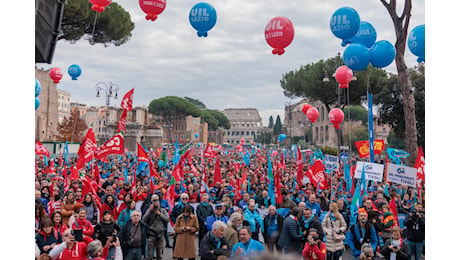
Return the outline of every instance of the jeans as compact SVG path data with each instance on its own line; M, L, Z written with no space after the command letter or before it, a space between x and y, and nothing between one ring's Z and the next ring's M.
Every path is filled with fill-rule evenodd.
M415 256L415 260L420 260L421 258L422 250L423 246L423 242L415 242L407 240L405 240L408 244L410 249L411 257L412 259L412 256Z
M123 260L141 260L142 258L142 248L131 248L127 250L127 254L123 256Z
M339 260L339 259L342 255L344 251L345 250L338 250L340 251L333 252L327 251L326 258L328 260Z

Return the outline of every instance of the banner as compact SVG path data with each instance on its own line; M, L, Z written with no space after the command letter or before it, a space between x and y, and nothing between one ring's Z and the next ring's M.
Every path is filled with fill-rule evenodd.
M397 164L401 164L400 162L400 158L406 158L410 156L410 154L402 150L392 148L388 148L386 149L388 156L388 158L393 161L393 162Z
M323 164L322 164L321 160L317 160L308 170L307 172L307 176L310 180L314 187L319 187L320 191L328 188L328 183L325 177L324 168Z
M45 146L40 142L37 140L35 144L35 154L44 155L47 157L49 157L49 152Z
M384 165L382 164L372 163L368 162L358 161L356 167L356 172L354 176L354 178L361 178L362 171L364 170L366 180L376 181L381 182L383 177Z
M337 156L329 155L325 155L323 163L325 169L331 171L338 171L339 167L339 161Z
M99 148L96 153L95 156L96 159L101 159L111 154L123 154L124 140L123 136L120 131L100 147Z
M412 167L410 167L394 164L389 163L388 165L387 180L389 182L393 182L399 184L415 187L416 187L417 177L417 169Z
M369 144L369 140L364 140L362 141L355 141L355 145L360 156L362 158L368 157L370 154ZM374 154L380 154L384 148L384 140L374 140Z

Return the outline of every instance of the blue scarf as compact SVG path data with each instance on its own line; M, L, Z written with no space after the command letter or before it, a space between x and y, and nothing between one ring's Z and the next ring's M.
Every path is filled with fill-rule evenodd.
M220 238L216 238L210 231L210 236L212 241L216 244L216 248L219 249L221 245L221 240Z
M336 221L336 218L333 212L330 212L329 216L332 221Z
M306 221L305 216L302 216L302 217L305 222L304 226L307 230L308 229L310 221L314 218L314 214L312 214L312 216L307 220Z

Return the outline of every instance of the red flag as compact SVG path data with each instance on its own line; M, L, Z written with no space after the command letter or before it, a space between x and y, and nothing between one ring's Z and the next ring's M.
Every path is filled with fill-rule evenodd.
M274 178L275 199L276 204L282 203L283 201L281 189L281 180L279 170L282 167L280 162L278 162L278 167L276 167Z
M318 183L321 190L327 189L328 187L327 181L325 177L323 164L320 160L316 160L307 172L307 176L310 180L314 187L318 187Z
M390 210L390 211L393 215L394 216L394 220L397 226L401 226L399 224L398 214L396 205L395 200L395 198L393 197L390 202L388 206L389 206Z
M214 187L216 183L217 182L222 183L222 177L220 167L220 158L218 155L216 161L215 165L214 182Z
M35 154L41 154L47 156L49 159L49 152L47 148L40 142L37 140L35 144Z
M423 152L423 150L420 146L418 149L418 153L416 163L415 161L414 168L418 169L417 170L417 180L423 180L424 183L425 181L425 160Z
M217 153L208 145L210 144L207 144L206 149L205 148L204 155L202 156L207 157L215 158L213 157L215 157Z
M124 140L124 138L121 132L119 132L110 139L100 147L99 148L96 153L95 156L96 159L102 159L111 154L123 154Z
M133 88L125 94L123 98L121 103L121 107L125 110L130 111L132 110L132 105L133 101L132 97L134 90L134 88Z
M94 179L97 184L100 184L100 177L99 168L97 163L95 163L94 168L95 166L94 175Z
M117 133L123 131L125 131L125 129L127 121L127 110L123 110L123 112L120 118L118 125Z
M165 197L170 208L170 212L174 207L174 203L176 195L175 190L175 181L172 181L169 185L169 186L165 194ZM171 220L171 223L174 227L174 222L173 224Z
M138 143L137 142L138 158L138 162L147 162L148 164L149 160L148 155L147 153L142 146Z
M79 174L77 169L76 166L73 166L71 170L70 179L71 182L79 178Z
M156 168L154 166L152 161L149 161L149 171L151 176L155 178L158 178L159 180L160 176L156 170Z
M95 151L96 153L97 147L97 146L94 134L94 133L91 127L89 129L81 145L80 146L78 153L79 158L76 163L77 169L78 170L84 167L84 164L90 161L94 156Z
M297 173L296 180L299 187L302 185L303 175L303 166L301 153L300 148L298 148L297 155L296 166L297 164Z
M132 180L130 193L132 193L136 192L136 170L133 171ZM140 195L139 193L138 195Z

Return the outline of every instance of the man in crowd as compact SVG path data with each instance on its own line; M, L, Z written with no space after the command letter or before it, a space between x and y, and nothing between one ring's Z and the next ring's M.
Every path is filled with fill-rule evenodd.
M248 206L244 211L244 219L249 222L252 234L253 235L251 237L255 240L259 241L259 232L262 231L263 233L263 220L260 215L258 211L255 207L255 201L251 199L249 202Z
M213 213L213 208L209 201L210 197L207 193L205 193L201 195L201 203L197 206L196 211L200 230L199 231L199 244L201 243L202 239L207 232L206 221L207 217L212 215Z
M306 204L306 207L311 209L313 214L317 216L319 218L321 214L321 207L316 201L316 195L314 194L310 194L308 201Z
M141 220L140 212L137 210L133 210L130 215L130 220L128 220L126 224L122 226L122 229L120 230L119 237L122 248L124 259L127 260L141 259L141 257L145 256L145 248L147 244L147 232L149 227L146 223Z
M283 248L284 254L295 254L300 255L302 248L302 243L301 241L304 236L304 234L301 229L298 219L301 215L301 211L299 207L293 207L290 214L284 221L280 237L278 241L278 245Z
M210 231L204 236L199 246L199 250L201 255L201 260L217 259L217 257L222 255L229 256L231 251L228 247L228 243L225 238L224 233L226 226L224 222L218 220L214 222L212 226Z
M155 248L156 254L156 259L161 260L163 252L164 244L164 226L169 220L169 214L165 209L160 207L159 196L154 194L152 197L152 203L149 207L142 219L148 226L148 231L147 233L148 237L147 242L148 248L147 259L153 259L153 251Z
M423 210L423 205L419 204L416 204L413 209L406 217L403 223L407 228L406 233L406 238L409 246L411 257L414 256L416 260L420 260L421 258L424 240L425 240L425 216Z
M231 257L253 257L264 252L266 250L265 249L262 243L256 240L252 239L251 231L250 227L246 226L243 226L241 230L239 232L240 242L234 245L232 249L232 252Z
M264 230L263 235L265 244L266 244L269 251L273 252L275 246L276 246L277 252L281 253L282 249L277 243L281 233L284 219L280 214L276 212L276 207L271 204L268 208L268 213L264 219Z
M216 221L221 221L225 223L225 225L228 221L228 217L223 215L223 206L221 203L217 203L214 210L214 214L210 215L211 216L206 217L206 225L207 231L211 231L213 224Z
M358 223L351 226L346 239L351 250L353 255L354 259L358 259L361 254L361 248L364 243L369 243L372 245L374 254L377 248L378 239L376 231L372 225L368 220L368 212L363 208L358 209Z

